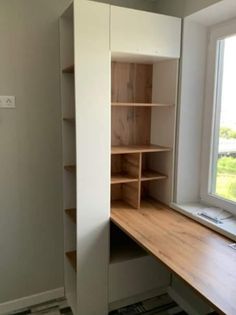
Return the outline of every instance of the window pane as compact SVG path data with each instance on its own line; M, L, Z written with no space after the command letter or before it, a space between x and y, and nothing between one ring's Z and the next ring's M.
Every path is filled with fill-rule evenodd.
M213 144L213 160L212 193L231 201L236 201L236 35L219 41L218 62L218 73L216 97L215 137Z

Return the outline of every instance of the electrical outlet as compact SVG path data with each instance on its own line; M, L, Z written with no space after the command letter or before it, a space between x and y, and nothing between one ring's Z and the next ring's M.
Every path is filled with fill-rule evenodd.
M15 96L0 96L0 108L15 108Z

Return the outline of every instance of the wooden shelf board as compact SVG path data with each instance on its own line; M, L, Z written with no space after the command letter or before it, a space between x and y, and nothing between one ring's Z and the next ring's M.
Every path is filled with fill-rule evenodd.
M134 209L123 202L118 201L112 203L111 216L111 221L147 251L160 261L164 263L170 270L181 278L195 290L215 308L224 314L232 315L236 315L236 305L231 298L236 296L236 271L235 267L236 263L236 252L228 246L232 241L203 226L197 222L173 210L169 207L150 199L150 200L142 200L140 209ZM227 295L222 288L227 288Z
M76 271L77 267L76 256L76 251L69 251L71 252L66 252L66 256L71 264L74 270Z
M62 70L63 73L67 73L72 74L74 73L74 65L71 65L67 67Z
M157 180L165 179L169 178L165 175L155 171L151 170L145 170L142 172L141 181L148 181Z
M71 208L69 209L65 209L66 214L71 218L74 223L76 223L76 209L75 208Z
M111 184L118 184L125 183L134 182L138 181L138 178L135 178L126 174L112 174L111 179Z
M115 107L127 107L125 106L130 107L128 106L133 107L131 106L136 107L161 107L165 108L172 107L175 105L173 104L169 104L153 103L138 103L122 102L112 102L111 105Z
M63 121L68 122L75 123L75 118L71 118L65 117L64 116Z
M76 165L65 165L64 168L66 171L71 172L75 172L76 170Z
M127 146L112 146L111 150L111 154L121 154L136 153L140 153L157 152L166 152L171 151L171 148L163 147L164 146L150 145L131 145Z

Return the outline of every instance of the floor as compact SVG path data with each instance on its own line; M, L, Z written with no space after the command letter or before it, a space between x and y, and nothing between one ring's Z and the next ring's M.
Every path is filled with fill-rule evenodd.
M109 315L153 315L188 315L182 311L172 299L166 294L159 297L157 297L132 305L125 307L115 311L110 312ZM56 300L50 303L41 304L28 309L21 310L20 312L16 312L8 315L26 315L30 314L35 315L73 315L70 308L64 299L59 299L61 300Z
M37 315L62 315L60 314L69 315L73 315L70 308L67 303L65 299L57 299L59 300L55 300L49 303L40 304L33 307L22 310L18 312L15 312L8 315L11 315Z
M109 315L189 315L181 309L169 296L168 294L163 294L163 295L134 304L109 313ZM26 315L30 314L35 315L73 315L70 308L67 303L65 299L60 299L47 303L39 305L13 313L8 315ZM214 311L211 315L215 314L218 315Z
M116 311L110 312L109 315L138 315L142 314L149 315L189 315L183 311L168 295L169 294L165 294L151 299L149 299L144 301L127 307L122 308Z

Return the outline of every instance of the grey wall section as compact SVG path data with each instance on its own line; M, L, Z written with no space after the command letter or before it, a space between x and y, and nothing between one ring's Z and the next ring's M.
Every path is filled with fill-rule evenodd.
M60 109L59 54L59 40L58 17L70 1L66 0L0 0L0 95L16 95L16 109L0 109L0 258L0 303L57 288L63 286L63 239L62 221L61 132Z
M156 6L155 11L161 13L180 17L184 17L204 8L208 6L223 0L170 0L156 0Z
M222 0L92 0L94 1L108 3L114 5L143 10L148 11L155 12L168 15L180 17L184 17L193 13L206 7Z
M208 6L212 5L218 2L223 1L221 0L189 0L185 0L186 4L185 2L184 16L187 16Z
M159 13L170 15L174 16L181 17L184 15L185 5L186 0L156 0L156 4L155 11Z

